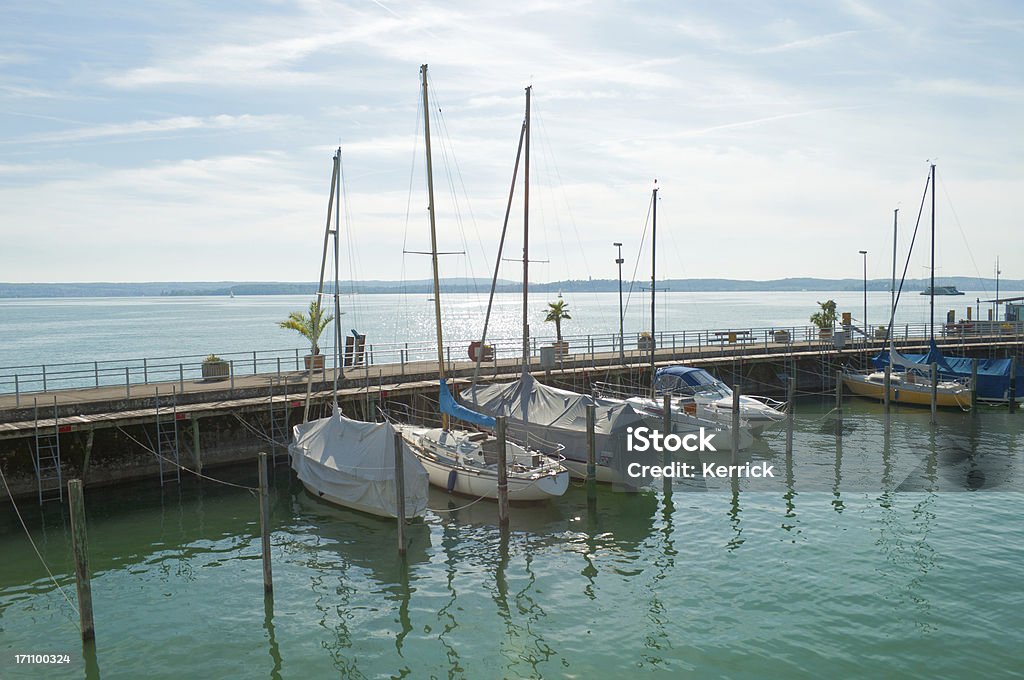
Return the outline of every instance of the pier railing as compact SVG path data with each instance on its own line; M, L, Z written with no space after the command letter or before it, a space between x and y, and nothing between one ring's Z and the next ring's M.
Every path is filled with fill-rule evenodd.
M133 385L192 382L203 379L204 355L187 355L0 367L0 394L28 395L77 388L124 387L128 395ZM867 338L855 318L850 326L837 326L829 338L813 326L740 327L721 329L658 331L653 339L657 350L698 351L704 355L729 354L759 347L784 352L811 347L831 348L841 343L848 347L868 345L883 349L888 343L883 329L868 330ZM428 341L393 343L366 343L363 353L353 356L356 368L389 365L398 367L400 375L430 371L429 363L437 361L436 344ZM227 366L228 377L267 374L281 376L306 369L305 360L308 348L292 348L218 353ZM563 356L622 356L631 363L641 362L650 348L650 333L634 332L621 337L616 333L563 336ZM936 332L947 346L951 340L961 345L983 337L1005 337L1019 342L1024 335L1024 323L966 326L961 324L937 324ZM513 360L522 356L522 338L501 338L488 341L491 358L483 364L488 367L499 360ZM894 340L898 345L920 343L928 337L929 324L902 324L895 329ZM468 361L471 339L446 342L445 359L448 364ZM535 335L530 342L531 359L540 356L540 348L552 345L555 337ZM325 370L333 370L337 363L333 355L325 354ZM343 369L352 367L343 359Z

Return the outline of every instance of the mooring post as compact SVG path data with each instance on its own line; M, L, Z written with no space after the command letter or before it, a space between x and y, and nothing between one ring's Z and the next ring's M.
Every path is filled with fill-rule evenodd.
M499 525L506 528L509 523L507 451L507 425L505 415L495 417L498 452L498 511Z
M731 425L731 451L732 463L736 464L738 460L739 444L740 410L740 385L737 384L733 386L732 402Z
M203 467L202 462L200 442L200 432L199 419L195 414L191 414L190 417L192 429L192 434L193 446L192 444L194 463L197 474L202 474Z
M796 376L790 376L788 382L787 399L788 403L787 416L786 454L791 456L793 449L793 433L795 414Z
M1008 405L1009 413L1013 413L1017 410L1016 395L1016 386L1017 364L1016 356L1011 357Z
M406 554L405 525L406 519L404 465L404 452L403 439L400 432L394 431L395 464L396 512L398 544L399 555L404 558Z
M938 368L937 363L933 362L930 366L931 372L931 379L930 402L931 414L930 423L934 426L937 422L937 402L938 380Z
M260 518L262 544L262 558L264 589L265 595L273 594L269 517L269 502L267 456L266 452L258 452L259 474Z
M884 406L884 411L887 418L890 412L891 372L891 364L886 364L884 371L884 378L883 382L884 392L883 402Z
M835 409L837 413L840 424L841 426L843 415L842 403L843 391L842 370L837 370L835 374L836 385L835 386Z
M671 413L671 398L669 394L663 395L663 418L662 426L663 430L662 435L666 436L672 432ZM671 496L672 492L672 477L665 475L663 477L663 493L667 496ZM667 469L671 462L671 456L667 446L663 447L662 458L663 469Z
M68 484L70 501L70 517L72 536L72 544L74 556L76 575L76 583L81 635L83 643L94 640L95 636L90 578L88 564L88 547L82 483L80 479L71 479Z
M586 406L587 457L586 480L586 484L588 504L596 503L596 438L595 434L596 424L596 409L595 404L591 403Z
M977 413L977 389L978 367L978 359L974 358L972 361L971 392L971 409L972 413Z

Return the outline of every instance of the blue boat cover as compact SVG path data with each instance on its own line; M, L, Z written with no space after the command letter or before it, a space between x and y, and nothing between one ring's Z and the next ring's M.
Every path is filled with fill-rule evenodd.
M721 382L703 369L679 365L660 368L655 373L655 389L663 391L671 391L681 386L698 387L706 385L715 385Z
M1003 400L1008 399L1010 377L1011 359L978 359L977 395L980 399ZM937 365L941 379L954 379L971 378L973 358L945 356L932 340L927 354L900 354L906 359L925 368L933 362ZM889 362L889 351L881 352L872 359L873 366L882 371ZM1024 380L1017 380L1016 393L1018 397L1024 396Z
M456 402L447 385L446 380L443 379L439 381L440 387L440 410L444 413L460 420L484 427L492 429L496 428L496 422L494 417L482 414L472 410Z

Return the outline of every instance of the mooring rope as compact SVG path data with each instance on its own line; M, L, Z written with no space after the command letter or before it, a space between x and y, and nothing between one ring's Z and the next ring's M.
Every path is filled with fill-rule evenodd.
M59 584L50 570L32 538L30 533L14 500L13 496L3 473L2 467L0 467L0 478L9 497L18 519L33 549L44 569L55 586L77 615L79 613L79 609Z
M252 487L213 478L181 465L161 455L154 450L143 443L126 431L120 426L116 426L119 431L142 448L173 466L190 473L200 478L227 486L246 490L254 494L259 491L259 487Z

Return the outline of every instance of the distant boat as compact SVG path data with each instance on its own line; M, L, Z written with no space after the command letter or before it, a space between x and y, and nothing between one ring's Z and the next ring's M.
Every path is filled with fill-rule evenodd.
M934 295L939 296L954 296L963 295L966 293L959 291L955 286L949 285L951 286L934 286ZM919 294L924 295L933 295L933 288L929 286Z
M235 297L233 291L229 291L229 294L230 298L234 298Z

